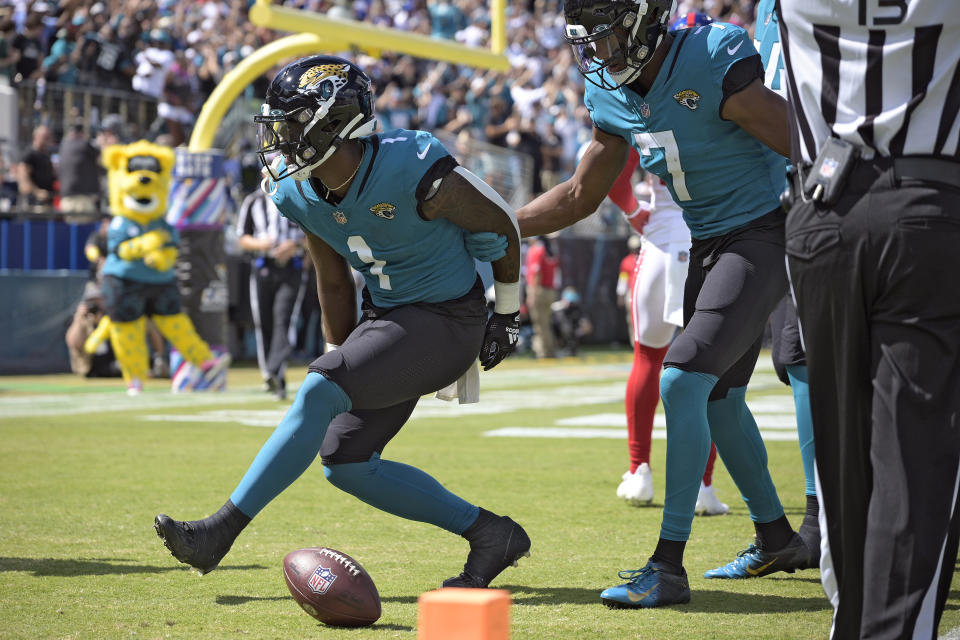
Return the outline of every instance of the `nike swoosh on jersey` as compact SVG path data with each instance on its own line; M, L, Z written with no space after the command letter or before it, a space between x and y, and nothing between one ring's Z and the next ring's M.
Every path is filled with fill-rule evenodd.
M747 573L751 575L756 576L776 562L776 559L775 559L763 565L756 569L753 569L747 566L746 568Z
M632 602L639 602L648 596L659 586L655 584L655 585L642 594L635 594L627 588L628 599Z
M737 52L744 42L742 40L734 47L728 47L727 50L728 54L732 56L733 55Z
M422 153L418 153L416 154L419 159L423 160L426 156L432 143L431 141L423 150Z

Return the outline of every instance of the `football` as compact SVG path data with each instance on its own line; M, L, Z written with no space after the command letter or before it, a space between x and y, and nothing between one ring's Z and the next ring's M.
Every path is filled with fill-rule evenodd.
M286 555L283 565L285 582L293 598L306 613L329 626L355 627L372 625L381 616L381 604L378 592L372 579L360 564L344 553L325 547L316 547L296 550Z

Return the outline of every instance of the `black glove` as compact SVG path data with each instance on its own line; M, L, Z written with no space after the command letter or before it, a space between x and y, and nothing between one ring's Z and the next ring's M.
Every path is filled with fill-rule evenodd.
M520 319L519 312L512 314L492 314L486 326L486 331L480 353L480 362L483 367L484 371L491 369L497 365L513 351L518 340Z

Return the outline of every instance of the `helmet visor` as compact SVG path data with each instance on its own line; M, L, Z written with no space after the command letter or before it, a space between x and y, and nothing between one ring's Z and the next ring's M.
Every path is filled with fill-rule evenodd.
M593 25L567 24L565 31L565 40L571 45L579 71L586 76L597 76L604 69L614 72L624 71L628 64L623 48L629 35L622 25L625 14L621 14L610 23L602 23Z
M254 116L254 120L257 125L257 151L262 163L274 181L279 180L310 164L317 155L317 151L304 136L304 118L308 123L314 115L304 108L296 112L287 113L280 110L270 109L268 105L264 104L259 115ZM280 153L285 159L285 166L280 173L276 173L272 161Z

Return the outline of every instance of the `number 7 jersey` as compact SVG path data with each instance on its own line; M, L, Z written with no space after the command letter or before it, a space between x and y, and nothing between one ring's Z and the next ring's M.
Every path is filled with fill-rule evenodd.
M279 181L272 198L282 214L325 242L362 274L374 305L385 308L417 302L439 302L458 298L471 289L477 276L474 260L466 251L462 228L444 219L427 221L418 213L418 199L433 181L445 177L457 164L437 139L427 132L397 129L364 138L364 154L358 171L342 201L336 206L319 197L310 180L298 183L291 178Z
M684 219L695 239L718 236L772 211L778 206L784 180L784 159L732 121L723 120L720 115L724 100L724 84L727 73L736 62L758 55L746 31L732 24L714 23L678 33L646 97L627 87L606 91L587 82L584 100L596 127L610 134L622 137L637 149L641 157L641 166L664 180L677 204L682 208Z

